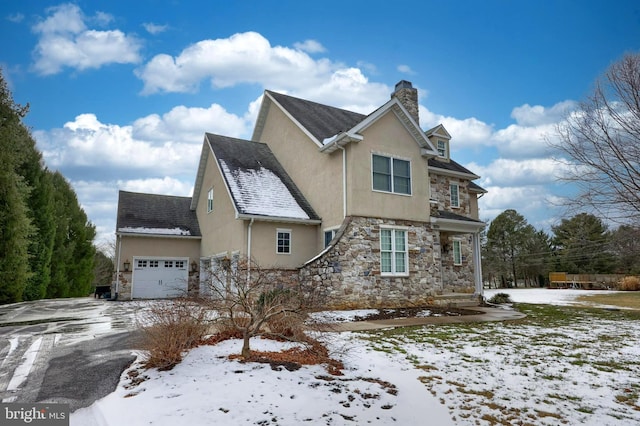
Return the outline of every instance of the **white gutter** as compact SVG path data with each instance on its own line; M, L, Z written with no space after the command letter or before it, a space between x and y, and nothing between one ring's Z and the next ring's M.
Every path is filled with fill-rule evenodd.
M244 220L254 220L269 222L295 223L310 225L314 225L322 223L322 220L299 218L294 218L271 216L267 216L248 214L237 214L235 219Z
M325 152L329 153L334 152L338 148L342 147L348 143L353 142L359 142L363 140L363 136L347 132L342 132L332 137L324 140L331 140L320 148L320 152Z
M338 148L342 150L342 177L342 181L343 203L343 220L347 215L347 196L346 192L347 188L346 175L346 149L342 146L338 145Z

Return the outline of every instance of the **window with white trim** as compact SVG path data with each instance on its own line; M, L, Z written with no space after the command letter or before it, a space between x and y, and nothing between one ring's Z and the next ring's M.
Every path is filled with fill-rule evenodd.
M411 195L411 174L410 161L373 154L372 157L372 167L373 189L379 191L391 192L401 194Z
M437 150L440 156L446 158L447 156L447 151L446 142L443 140L438 139L437 142Z
M325 248L329 246L330 243L333 239L334 238L337 231L337 229L332 229L334 230L328 230L324 231L324 246Z
M459 185L457 184L450 184L450 204L452 208L456 208L460 207L459 194Z
M462 260L461 241L459 240L453 240L452 245L453 243L453 259L454 265L462 265Z
M402 229L397 229L381 228L380 233L381 275L408 275L408 261L407 238L407 231Z
M291 254L291 230L285 229L277 229L276 236L277 243L276 244L277 254Z
M207 211L208 213L213 211L213 206L214 196L213 187L209 189L207 196Z

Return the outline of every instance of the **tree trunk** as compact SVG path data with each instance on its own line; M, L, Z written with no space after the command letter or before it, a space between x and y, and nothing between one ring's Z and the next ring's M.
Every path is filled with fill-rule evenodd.
M243 345L242 349L241 356L246 359L250 357L250 352L251 354L250 347L250 335L248 331L244 329L243 334Z

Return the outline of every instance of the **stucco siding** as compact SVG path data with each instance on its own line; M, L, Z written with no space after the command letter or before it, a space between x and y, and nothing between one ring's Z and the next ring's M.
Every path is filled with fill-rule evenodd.
M245 254L246 244L245 227L242 221L235 219L235 209L233 205L222 176L219 171L214 155L209 151L206 169L203 177L202 192L199 196L196 211L202 235L201 256L206 257L215 255L225 251L239 251ZM214 197L213 210L208 213L208 191L213 188Z
M342 174L342 152L338 151L328 155L320 152L319 147L274 104L269 109L260 141L266 143L314 209L323 221L323 227L339 226L343 219ZM322 246L321 229L316 227L316 250L320 250Z
M391 110L363 131L364 141L349 144L349 158L348 181L349 190L348 205L348 215L359 216L370 216L418 221L429 221L429 189L427 160L420 155L420 147ZM411 195L407 195L373 190L372 173L372 154L374 154L410 161L411 175Z
M301 225L297 224L270 222L254 222L252 226L251 251L251 255L259 264L263 268L297 268L314 256L317 252L317 226ZM277 253L277 230L290 231L291 239L291 249L289 254L281 254Z

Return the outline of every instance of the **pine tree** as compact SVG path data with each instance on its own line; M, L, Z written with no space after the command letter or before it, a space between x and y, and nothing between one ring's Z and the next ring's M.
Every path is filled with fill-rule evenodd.
M29 187L17 172L19 161L16 143L17 136L20 132L21 120L29 108L15 104L3 78L0 72L0 303L9 303L22 300L24 290L30 273L28 261L28 255L29 237L32 231L26 200L29 195Z

